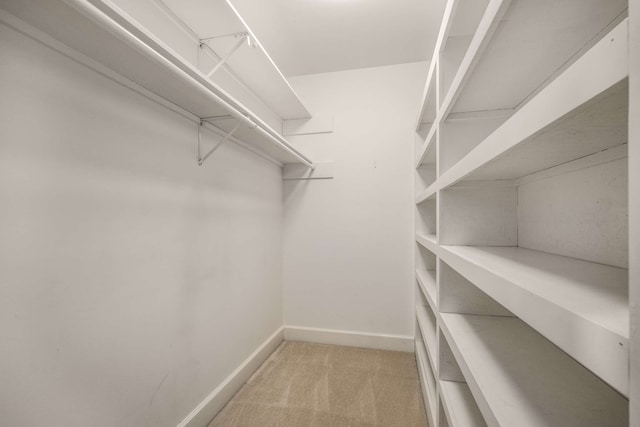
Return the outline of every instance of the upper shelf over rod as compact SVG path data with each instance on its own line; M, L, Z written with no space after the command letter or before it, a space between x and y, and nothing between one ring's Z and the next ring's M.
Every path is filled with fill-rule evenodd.
M282 163L302 163L312 168L312 161L295 149L277 132L251 111L218 86L116 6L108 0L37 0L26 2L18 0L8 0L2 2L2 8L40 30L172 103L201 118L223 116L231 116L230 123L240 119L244 124L236 134L239 139ZM230 130L222 122L215 125L226 131Z
M233 34L246 34L251 46L247 43L229 58L226 63L235 76L241 80L259 98L283 119L296 119L311 118L310 113L268 53L260 41L234 5L228 0L212 0L193 2L186 2L182 0L162 0L170 10L174 14L211 49L221 56L228 52L237 41L236 37L224 37Z

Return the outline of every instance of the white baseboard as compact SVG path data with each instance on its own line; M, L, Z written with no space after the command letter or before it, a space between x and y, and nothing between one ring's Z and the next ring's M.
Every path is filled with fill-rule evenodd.
M414 338L410 336L388 335L338 330L323 329L291 326L284 326L284 339L290 341L299 341L328 344L386 350L391 350L409 352L414 352Z
M282 326L255 351L213 391L181 422L178 425L178 427L206 427L210 422L252 375L284 340L284 332Z
M388 335L336 330L289 326L285 326L280 328L271 336L197 406L177 427L206 427L210 422L252 375L268 358L284 340L309 342L366 348L410 352L414 352L414 338L409 336Z

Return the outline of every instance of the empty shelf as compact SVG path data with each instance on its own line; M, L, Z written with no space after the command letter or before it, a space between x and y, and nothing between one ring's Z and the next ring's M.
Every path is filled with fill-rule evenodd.
M604 150L627 142L628 81L624 79L628 76L627 57L627 21L625 20L529 102L490 135L466 156L442 175L438 182L438 188L443 189L463 179L471 180L514 179Z
M37 0L26 2L15 0L7 0L2 3L2 8L11 14L1 11L0 21L22 32L30 25L148 90L200 118L230 116L243 123L236 136L249 145L283 163L303 163L311 166L311 161L295 149L279 134L253 113L220 88L203 74L108 0Z
M421 333L424 340L424 345L432 368L434 372L437 371L437 339L436 330L437 328L435 316L433 312L429 313L430 308L418 305L416 308L416 316Z
M428 200L434 200L436 196L437 192L438 185L437 183L433 183L423 191L416 197L416 204L419 204Z
M426 353L422 341L418 338L415 343L416 347L416 358L420 380L426 412L428 417L429 425L435 425L436 413L436 406L437 396L435 376L427 359Z
M452 13L448 16L448 20L444 22L443 32L445 36L439 49L438 68L439 100L441 104L446 101L445 96L451 88L462 62L467 55L469 48L473 49L472 42L475 34L488 10L490 15L500 1L478 0L451 0L452 6ZM485 18L484 22L490 21Z
M420 150L416 164L416 169L422 165L429 164L435 165L436 161L436 134L438 126L434 123L429 126L428 131L426 135L425 141Z
M552 80L556 73L576 58L588 47L604 35L606 30L626 13L627 4L626 0L543 0L532 2L523 1L493 0L489 4L467 53L447 95L442 109L449 113L517 109L529 97Z
M416 129L420 128L422 125L435 123L437 111L436 98L436 70L435 72L437 61L431 61L429 67L425 88L422 96L421 105L417 124L416 125Z
M421 270L417 269L416 272L416 277L422 292L426 299L430 305L434 313L438 311L437 304L437 293L436 274L436 270Z
M439 251L439 247L436 241L436 236L433 234L428 234L416 233L416 241L424 247L429 250L433 253L437 255Z
M440 255L443 261L454 268L479 288L583 364L624 395L628 395L628 347L629 325L628 290L628 270L517 247L494 247L442 246Z
M471 393L467 384L458 382L440 380L440 394L446 416L450 427L486 427L486 424Z
M491 180L516 179L600 152L626 144L628 140L628 80L625 79L528 138L524 139L516 146L465 176L465 180Z
M253 48L241 48L227 60L227 64L242 81L283 119L292 119L309 118L310 114L302 102L256 37L229 0L214 0L197 2L196 6L180 0L164 0L174 13L201 37L211 39L206 42L219 54L223 54L231 49L237 40L232 37L223 37L228 34L250 33Z
M540 427L545 426L570 427L619 427L628 425L628 401L602 381L519 319L508 317L450 314L443 313L441 317L442 330L456 358L488 426Z

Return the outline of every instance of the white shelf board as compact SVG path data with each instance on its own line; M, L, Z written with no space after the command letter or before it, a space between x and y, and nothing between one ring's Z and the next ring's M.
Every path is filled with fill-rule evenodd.
M507 1L497 3L497 12L486 25L481 24L476 34L477 42L467 53L466 68L462 67L458 87L452 87L447 96L449 105L444 106L446 113L510 109L516 108L547 83L561 70L603 34L611 24L625 14L627 6L626 0L565 0Z
M473 34L465 34L454 37L449 37L443 46L439 58L438 81L440 94L447 94L454 83L456 75L469 48L470 44L473 39ZM439 96L440 108L442 108L447 97ZM481 1L475 2L481 6ZM465 11L463 15L467 13Z
M440 258L486 293L599 376L622 394L628 395L628 353L629 325L628 270L517 247L442 246L440 248Z
M416 241L424 247L436 255L440 254L439 253L439 244L438 246L436 235L432 234L416 233Z
M298 164L302 163L293 153L298 154L310 163L312 161L299 152L289 144L284 142L278 142L278 143L257 128L244 126L240 126L234 134L235 137L250 144L255 146L262 152L284 164ZM232 119L227 120L218 120L214 122L215 126L228 132L234 128L236 122Z
M500 19L510 4L511 0L490 0L472 38L464 56L450 84L447 92L442 95L441 104L438 114L438 120L441 122L446 119L454 103L460 95L462 89L464 85L469 78L472 70L477 63L482 53L488 44L492 36L499 24Z
M522 176L619 145L627 141L626 118L627 99L625 79L628 75L627 44L627 19L600 41L462 159L441 176L438 181L438 189L443 189L463 179L510 179Z
M578 159L627 143L628 139L628 80L625 79L528 138L524 140L515 147L502 155L486 163L464 178L468 180L516 179Z
M416 163L416 168L426 164L436 164L436 134L438 127L437 123L432 123L429 128L425 141L418 156Z
M438 372L437 345L437 337L436 333L437 329L435 314L431 313L431 315L426 311L431 309L417 304L416 309L416 318L424 341L424 345L433 371Z
M418 339L415 344L416 350L416 356L418 369L423 395L424 404L427 414L429 425L435 426L436 414L437 390L434 372L431 370L422 341Z
M417 123L416 126L416 130L417 130L426 123L432 123L435 121L437 114L436 89L436 73L437 61L434 57L430 62L424 91L421 100L421 105Z
M227 63L236 75L261 99L268 105L282 118L286 120L293 119L310 118L310 113L288 82L248 25L240 15L235 7L227 0L193 0L186 2L182 0L163 0L166 5L183 21L202 38L214 37L243 32L249 33L255 48L244 46L228 59ZM234 37L221 37L207 42L219 55L223 55L230 50L237 41Z
M484 12L488 0L447 0L444 11L442 22L434 48L434 52L432 56L425 86L421 100L416 129L425 123L432 123L437 121L438 111L436 98L437 70L439 66L439 55L446 47L447 42L449 38L471 37L472 36L480 18Z
M463 58L464 58L476 29L487 7L489 0L453 0L452 11L446 16L447 20L443 22L441 31L443 36L441 44L437 46L438 58L438 86L439 97L438 101L441 106L446 94L452 83Z
M22 32L27 26L31 26L105 66L120 75L198 117L209 117L231 115L244 122L236 136L250 146L269 155L280 163L304 163L310 165L311 161L286 142L279 134L253 113L216 85L199 71L108 0L37 0L26 2L15 0L3 1L0 11L8 11L0 16L1 21ZM24 21L21 25L14 25L17 21L14 16Z
M487 425L491 427L537 427L546 426L569 427L620 427L628 425L628 400L607 385L570 357L517 318L492 316L466 315L441 313L441 328L456 358Z
M457 4L458 0L447 0L444 9L442 22L437 36L433 54L430 61L429 68L425 85L421 99L419 112L416 125L417 131L423 123L434 123L437 117L438 110L437 106L436 91L438 59L439 53L442 45L447 36L449 29L452 15ZM435 106L435 110L431 107L430 102Z
M416 196L416 204L419 204L424 202L428 200L434 200L436 197L438 185L436 181Z
M433 312L438 313L437 296L436 270L424 270L416 269L416 278L419 284L421 290L426 299L430 305Z
M486 424L480 412L473 396L466 383L440 380L440 394L449 427L486 427Z

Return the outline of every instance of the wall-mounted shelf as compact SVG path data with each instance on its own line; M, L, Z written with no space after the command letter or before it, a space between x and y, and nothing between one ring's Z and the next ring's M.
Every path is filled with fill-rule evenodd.
M205 49L212 49L218 56L222 56L231 50L237 41L237 37L229 36L246 33L248 37L248 43L230 56L226 63L236 76L243 82L280 117L286 120L293 119L310 118L310 113L297 95L253 32L229 0L218 0L191 2L186 2L179 0L163 0L166 5L206 43Z
M17 0L6 0L1 7L12 15L3 14L3 22L11 26L16 22L13 15L36 29L45 33L175 105L200 118L221 117L232 117L226 123L217 121L214 125L228 132L239 120L242 124L235 135L240 140L281 163L301 163L311 166L312 162L288 143L282 136L251 111L245 107L156 37L108 0L39 0L24 2ZM21 25L17 30L22 32L25 25Z
M619 427L627 424L628 401L563 352L534 331L519 319L508 317L449 314L441 314L442 330L447 339L488 426L505 426L534 427L546 426L581 427Z

